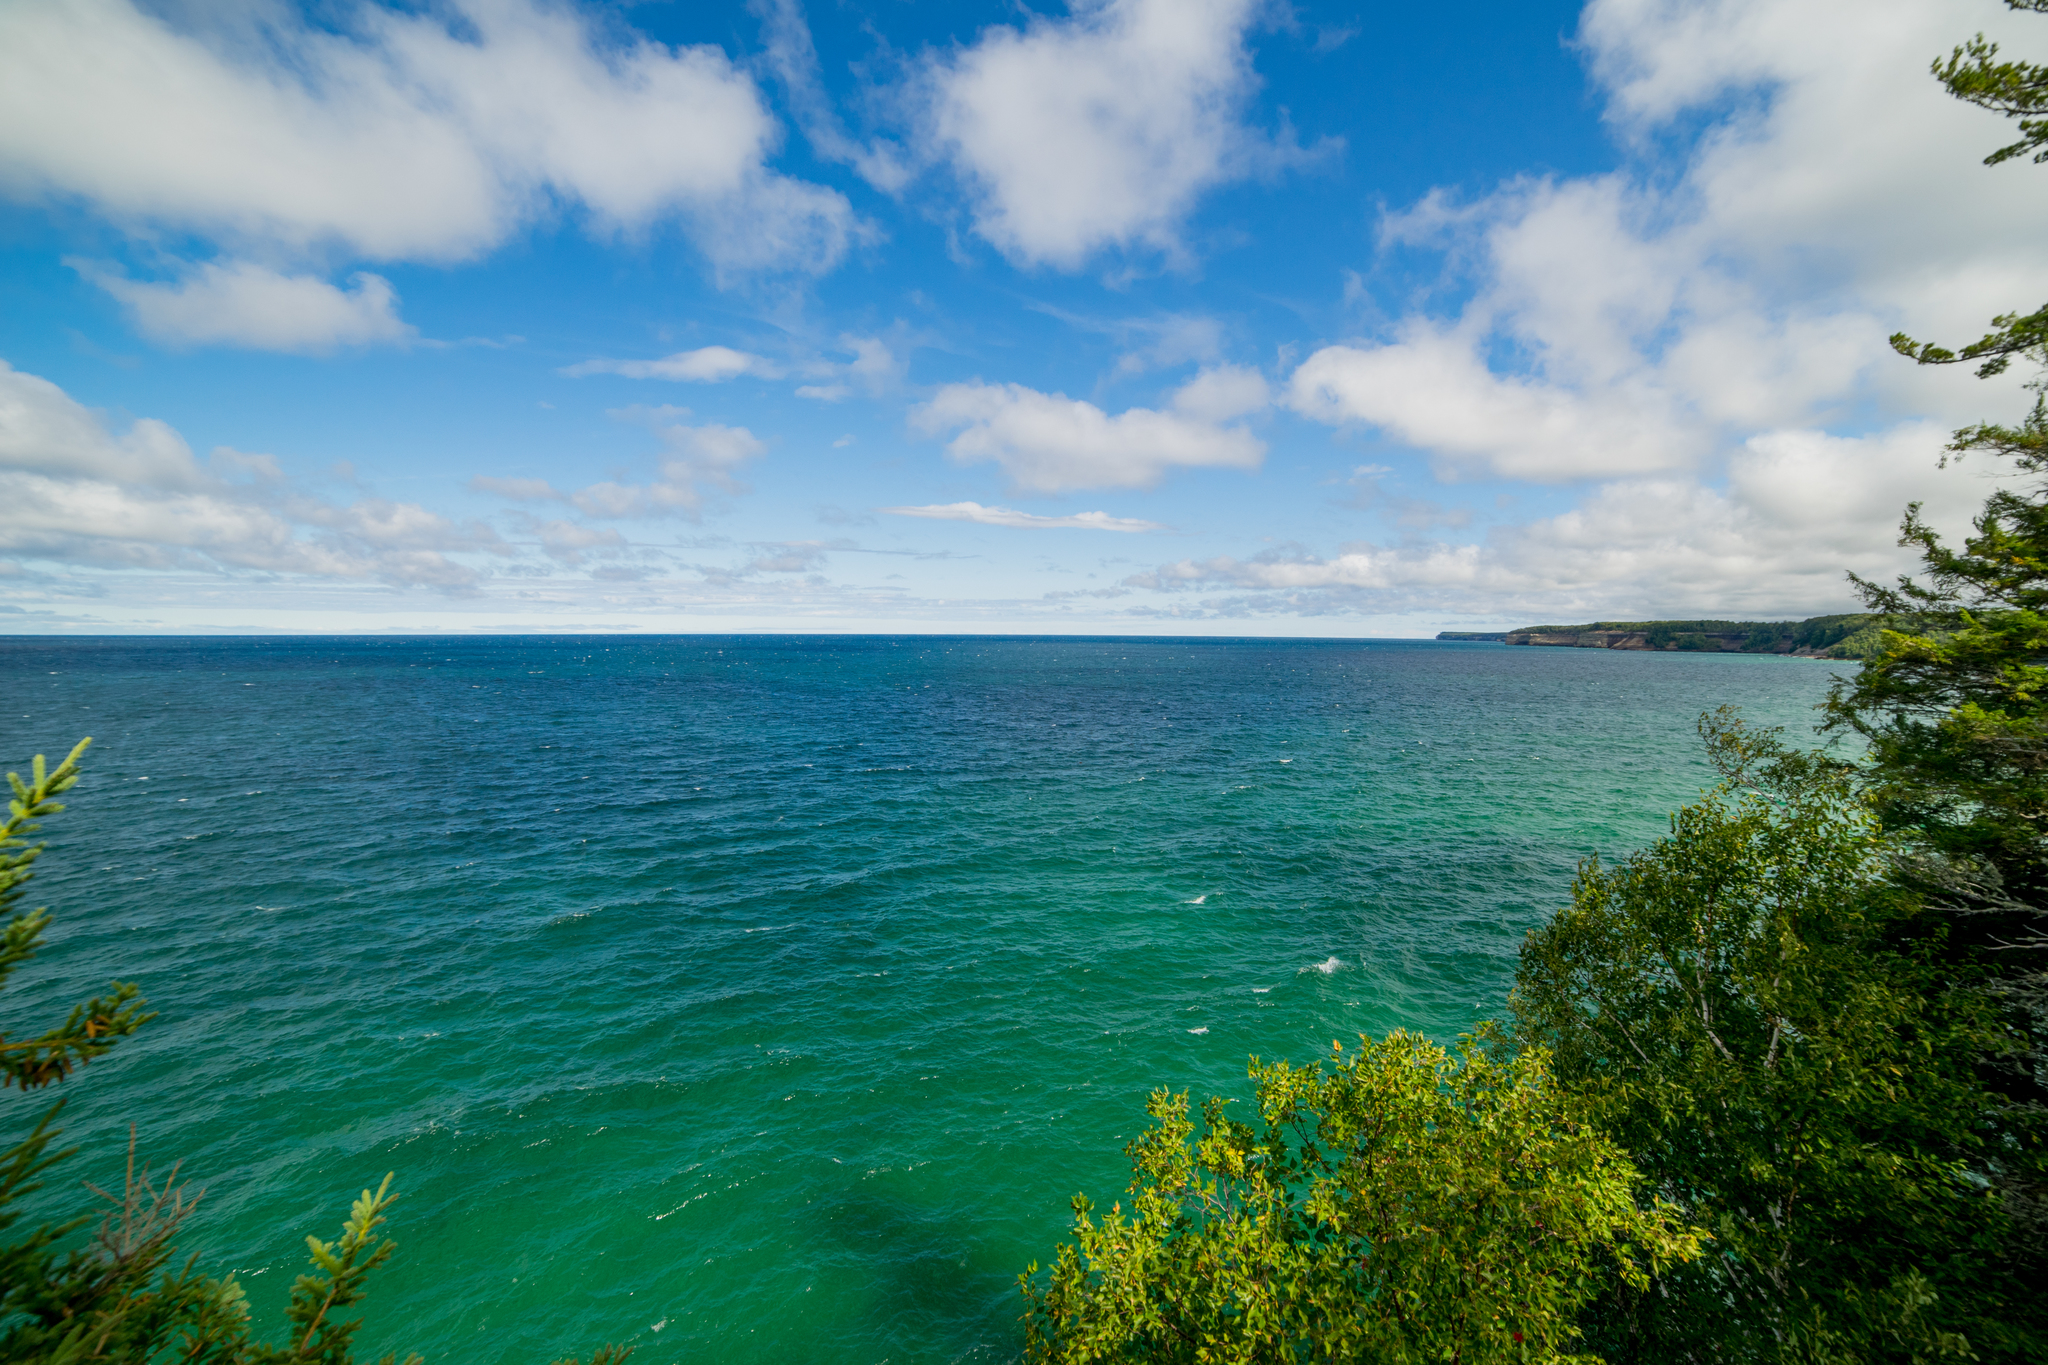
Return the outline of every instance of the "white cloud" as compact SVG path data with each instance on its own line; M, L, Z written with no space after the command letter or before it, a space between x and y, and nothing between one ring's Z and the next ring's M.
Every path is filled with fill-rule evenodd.
M692 426L682 421L690 412L677 406L635 406L610 411L615 419L646 427L662 443L653 478L641 484L608 480L579 488L559 489L544 478L475 476L467 482L470 490L522 502L557 502L568 504L586 516L601 520L628 520L679 516L694 520L702 514L707 487L732 494L746 491L734 474L740 466L766 452L767 445L745 428L711 424ZM623 544L612 530L572 529L576 523L553 522L540 530L551 551Z
M2048 179L1981 168L1971 152L2000 145L2004 123L1960 105L1926 75L1928 57L1994 17L1969 4L1871 0L1851 26L1828 0L1592 0L1581 26L1583 49L1610 97L1607 116L1646 150L1633 170L1560 182L1519 180L1468 206L1435 193L1381 227L1388 246L1437 246L1474 265L1477 290L1456 320L1405 318L1391 344L1323 349L1293 378L1291 405L1326 422L1365 422L1448 461L1524 479L1567 479L1692 466L1762 430L1828 421L1845 406L1875 396L1896 411L1962 420L2000 396L1959 376L1912 369L1883 346L1894 326L1936 338L1974 338L1992 314L2048 294L2048 271L2031 226L2048 213ZM1702 110L1713 117L1670 172L1651 136Z
M846 362L820 357L784 365L752 353L716 344L651 360L590 359L564 368L561 373L574 377L609 373L629 378L718 383L745 376L779 380L794 372L827 382L796 387L796 396L833 403L853 394L855 383L875 395L900 382L906 363L882 338L847 333L840 336L836 349L854 357Z
M992 26L971 46L934 60L928 72L930 143L974 189L976 231L1016 262L1073 269L1104 248L1146 248L1179 253L1179 224L1202 194L1217 185L1298 162L1302 153L1247 126L1243 113L1258 85L1243 35L1260 10L1256 0L1108 0L1078 4L1066 19L1035 17L1025 29Z
M490 476L474 476L467 483L472 491L492 494L520 501L556 500L562 497L546 480L530 478L501 478Z
M853 359L833 367L829 372L842 375L861 384L871 393L880 393L901 380L906 368L905 356L899 354L881 337L843 333L839 339L840 349L853 355Z
M1379 337L1319 348L1288 379L1284 402L1315 421L1367 425L1429 457L1439 477L1595 482L1576 508L1463 545L1419 542L1188 562L1154 571L1160 586L1246 593L1270 605L1293 593L1312 610L1371 599L1481 610L1489 601L1536 616L1845 609L1843 568L1881 576L1911 567L1892 530L1904 502L1924 496L1955 532L1986 489L1981 477L1934 470L1945 428L2020 409L2019 379L1985 386L1961 371L1918 369L1890 354L1884 339L1895 328L1949 343L1979 336L1991 314L2048 296L2048 271L2033 226L2048 215L2048 177L1976 160L2011 136L2003 120L1957 104L1926 73L1928 59L1971 31L2015 22L1962 0L1870 0L1849 24L1829 0L1591 0L1579 40L1631 158L1622 170L1588 177L1514 180L1473 201L1437 192L1382 221L1382 249L1441 251L1451 308L1398 315Z
M177 432L162 422L144 418L118 434L54 384L0 363L0 553L70 565L151 569L248 570L448 589L468 588L478 575L448 555L460 551L502 552L497 536L481 525L460 526L418 505L367 496L342 505L290 485L270 458L221 449L210 470L201 466Z
M66 262L127 307L144 335L172 345L213 344L292 352L325 352L335 347L412 341L417 332L396 315L397 296L388 281L376 274L358 273L351 277L352 289L344 290L310 275L287 276L248 261L204 264L174 284L142 283L96 263L74 259Z
M903 148L885 140L864 146L847 135L822 84L815 47L799 0L749 0L748 9L762 20L766 63L783 85L791 110L815 153L824 160L853 166L869 183L888 193L901 189L913 172Z
M830 549L845 548L845 544L829 545L822 542L807 541L803 542L786 542L767 547L770 552L757 557L746 564L741 573L811 573L824 566Z
M1609 93L1608 117L1643 149L1642 163L1624 172L1559 181L1516 181L1471 204L1436 193L1382 224L1387 247L1440 247L1471 267L1474 292L1455 319L1406 317L1387 341L1322 348L1300 367L1288 388L1291 407L1322 422L1363 422L1437 458L1444 469L1550 481L1711 467L1759 431L1826 423L1872 399L1896 415L1959 421L2011 400L1958 374L1918 371L1890 355L1883 338L1896 327L1938 338L1975 338L1992 313L2048 294L2048 270L2030 226L2048 212L2048 179L1984 169L1972 153L1999 145L2003 123L1958 104L1925 74L1928 57L1995 16L1960 1L1872 0L1849 25L1826 0L1592 0L1580 33L1592 70ZM1711 119L1671 166L1658 149L1671 120L1705 111Z
M593 359L568 366L561 371L564 375L579 377L595 374L613 374L636 379L662 379L693 382L717 383L748 375L766 378L780 377L782 370L764 357L718 345L713 345L648 361Z
M1158 523L1136 519L1114 517L1099 511L1060 516L1037 515L998 506L986 506L970 501L936 505L889 507L878 509L887 514L930 519L966 521L989 525L1026 529L1081 529L1129 533L1139 533L1165 529Z
M1205 422L1218 423L1250 415L1266 408L1271 402L1269 388L1263 375L1254 368L1225 364L1203 369L1173 395L1172 403L1176 412Z
M623 549L626 544L624 536L614 528L596 528L563 519L556 519L536 524L533 528L544 550L551 558L566 564L578 564L585 553L594 549L605 550Z
M1150 487L1175 468L1257 468L1264 456L1265 444L1244 427L1220 425L1198 414L1132 408L1113 416L1091 403L1012 384L997 385L976 382L946 385L912 413L912 425L928 434L958 431L946 448L958 463L992 461L1000 466L1019 490L1048 493L1079 489ZM1246 386L1227 379L1208 386L1199 378L1180 393L1198 406L1206 400L1228 406L1247 397Z
M1524 525L1499 527L1478 544L1429 541L1349 546L1327 557L1299 549L1168 563L1125 580L1127 586L1163 592L1234 592L1236 609L1251 612L1366 613L1420 608L1544 620L1658 616L1807 615L1853 608L1844 570L1883 580L1914 567L1912 554L1895 546L1897 520L1907 500L1923 499L1930 521L1949 535L1960 533L1986 491L1984 474L1933 468L1945 432L1921 422L1862 439L1794 429L1759 434L1737 451L1722 489L1672 475L1623 479L1597 486L1578 507Z
M1223 326L1217 319L1200 315L1168 314L1155 318L1125 320L1101 329L1109 331L1127 344L1138 343L1119 357L1114 373L1119 376L1171 367L1189 361L1212 362L1221 354Z
M1314 353L1294 372L1289 385L1289 405L1307 417L1331 423L1366 422L1443 459L1451 468L1474 466L1496 475L1529 480L1558 480L1689 466L1710 449L1703 432L1677 420L1670 399L1649 384L1611 384L1589 393L1491 372L1477 356L1471 338L1417 324L1401 342L1369 347L1331 346Z
M844 333L838 339L837 350L853 357L849 361L817 359L801 366L803 374L826 382L801 386L795 390L797 396L824 402L838 402L851 395L857 387L874 396L879 396L900 384L907 369L907 358L881 337Z
M18 197L74 198L140 230L157 225L207 234L241 251L340 251L371 259L463 260L484 252L557 202L580 206L602 229L634 229L668 218L683 223L720 272L778 266L818 272L835 264L857 226L844 196L767 169L780 133L751 79L714 47L609 40L574 7L539 0L461 0L411 13L369 5L343 12L341 31L311 25L287 10L178 8L207 26L187 29L125 0L21 0L0 11L0 186Z
M688 413L683 408L639 406L612 411L613 417L647 426L665 448L657 461L655 478L642 485L607 481L557 495L587 516L600 520L657 518L679 516L695 520L702 514L706 486L727 492L745 491L733 474L740 465L766 452L766 445L746 429L715 424L691 426L676 420Z

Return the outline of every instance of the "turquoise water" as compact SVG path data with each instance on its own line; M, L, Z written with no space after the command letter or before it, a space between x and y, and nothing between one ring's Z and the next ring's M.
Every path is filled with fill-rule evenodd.
M1499 1010L1521 935L1564 899L1576 860L1642 845L1709 780L1692 727L1700 710L1725 702L1803 733L1834 669L1811 661L1427 643L693 637L661 639L0 641L6 766L96 735L88 774L56 821L34 899L57 912L50 950L0 998L0 1025L13 1034L116 975L140 981L162 1016L139 1038L68 1085L67 1140L85 1144L63 1179L116 1180L128 1122L159 1164L179 1157L208 1194L184 1244L245 1277L261 1326L274 1328L309 1231L332 1237L355 1190L397 1170L396 1259L375 1281L361 1355L416 1349L432 1361L540 1363L609 1340L635 1343L639 1361L1000 1361L1017 1350L1015 1274L1059 1240L1074 1191L1115 1196L1149 1088L1242 1094L1247 1054L1308 1060L1337 1037L1411 1026L1446 1038ZM13 1134L41 1104L8 1091L0 1114Z

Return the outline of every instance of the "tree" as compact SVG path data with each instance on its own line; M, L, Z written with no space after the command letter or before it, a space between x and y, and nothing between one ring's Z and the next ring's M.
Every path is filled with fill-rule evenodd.
M1999 48L1980 33L1954 49L1948 60L1934 59L1931 73L1957 98L2016 120L2021 138L1986 155L1984 164L1993 166L2030 153L2034 164L2048 162L2048 65L1996 60ZM1895 349L1925 365L1978 361L1980 378L2003 373L2016 355L2038 358L2048 341L2048 306L2028 314L2010 313L1992 319L1993 332L1958 351L1916 341L1903 333L1894 334L1890 341ZM2009 10L2048 13L2048 0L2005 0Z
M1028 1302L1026 1359L1041 1361L1202 1361L1564 1362L1573 1359L1579 1309L1607 1276L1636 1286L1699 1253L1699 1239L1654 1202L1636 1200L1637 1174L1623 1152L1587 1124L1535 1048L1503 1061L1468 1039L1456 1059L1424 1038L1397 1032L1346 1057L1333 1043L1333 1068L1252 1063L1260 1125L1235 1122L1220 1098L1203 1105L1203 1134L1195 1141L1186 1093L1154 1092L1147 1107L1155 1125L1128 1148L1134 1166L1129 1217L1119 1203L1099 1222L1087 1197L1075 1197L1073 1237L1041 1280L1036 1265L1019 1281Z
M1940 961L1946 922L1894 879L1894 846L1840 764L1783 749L1774 732L1751 733L1727 710L1702 718L1702 734L1725 781L1672 819L1670 836L1610 868L1592 859L1580 869L1569 908L1528 937L1511 1002L1516 1042L1552 1053L1557 1078L1583 1101L1587 1117L1626 1149L1655 1194L1712 1234L1710 1254L1664 1268L1649 1288L1617 1279L1589 1313L1589 1343L1613 1360L2039 1360L2048 1340L2023 1268L2001 1262L2009 1214L1982 1171L1998 1154L1976 1065L2011 1042L1981 994L1950 989Z
M1948 922L1946 950L1958 976L1978 976L2004 1001L2025 1045L1992 1063L2004 1155L1988 1167L2013 1212L2011 1254L2048 1276L2048 1134L2043 1131L2048 1109L2048 382L2048 308L1998 316L1984 338L1956 351L1896 334L1892 345L1921 364L1977 363L1980 378L2003 373L2017 357L2035 362L2034 405L2018 424L1980 423L1955 431L1943 460L1979 454L2008 458L2025 483L1992 493L1959 550L1944 543L1911 505L1901 527L1901 544L1919 549L1926 574L1887 586L1855 580L1870 608L1918 622L1913 636L1889 632L1855 678L1834 687L1827 704L1828 728L1858 734L1870 745L1860 778L1885 829L1910 842L1914 856L1900 872ZM1980 34L1932 69L1954 96L2016 119L2022 137L1984 158L1992 166L2023 156L2048 162L2048 66L2007 61ZM2006 0L2011 9L2048 14L2048 0Z
M63 1247L92 1217L39 1227L17 1242L0 1243L0 1360L27 1365L65 1365L93 1361L133 1363L174 1360L192 1365L349 1365L360 1320L342 1316L364 1296L365 1279L393 1255L394 1243L376 1236L395 1197L388 1174L376 1192L362 1191L335 1243L306 1238L314 1272L298 1277L290 1292L287 1344L276 1347L251 1340L245 1292L232 1275L218 1280L196 1273L194 1257L177 1264L173 1240L200 1200L177 1181L177 1167L160 1180L136 1164L132 1129L126 1181L120 1197L109 1194L96 1232L81 1246ZM0 836L0 914L12 913L0 936L0 988L17 967L33 959L51 918L46 910L18 911L43 845L29 843L41 820L64 811L57 799L77 782L86 739L53 771L38 754L28 781L9 773L13 795ZM0 1086L32 1090L60 1082L153 1019L134 984L115 982L107 993L75 1007L63 1024L30 1038L0 1038ZM76 1150L49 1150L61 1133L53 1126L63 1106L60 1100L0 1161L0 1234L20 1220L13 1204L41 1187L44 1174ZM621 1365L629 1351L605 1347L590 1365Z

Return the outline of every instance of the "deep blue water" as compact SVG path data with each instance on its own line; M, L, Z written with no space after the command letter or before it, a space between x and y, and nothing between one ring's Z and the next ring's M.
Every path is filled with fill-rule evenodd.
M1148 1089L1243 1094L1246 1056L1309 1058L1336 1037L1410 1026L1447 1038L1500 1010L1522 934L1565 900L1577 860L1643 845L1709 781L1692 725L1724 701L1803 736L1834 667L1803 660L1405 642L729 637L619 638L0 640L6 767L96 737L33 894L57 913L49 950L0 996L0 1028L17 1034L116 976L141 982L161 1018L69 1084L68 1138L85 1146L47 1197L75 1205L73 1179L116 1180L128 1122L160 1165L178 1158L208 1193L184 1244L246 1280L260 1327L274 1329L307 1232L332 1237L355 1190L397 1171L396 1259L373 1283L361 1355L418 1350L431 1361L543 1362L611 1340L635 1343L638 1361L1000 1361L1016 1353L1016 1272L1051 1253L1076 1190L1114 1197ZM8 1091L0 1118L19 1133L43 1100Z

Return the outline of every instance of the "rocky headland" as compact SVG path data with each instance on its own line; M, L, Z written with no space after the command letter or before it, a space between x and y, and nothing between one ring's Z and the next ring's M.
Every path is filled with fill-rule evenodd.
M1442 632L1437 638L1445 640L1497 640L1511 646L1576 647L1647 651L1764 653L1796 657L1852 659L1865 657L1877 649L1883 630L1913 630L1911 623L1873 614L1846 614L1785 621L1681 620L1589 623L1580 625L1537 625L1504 632Z

